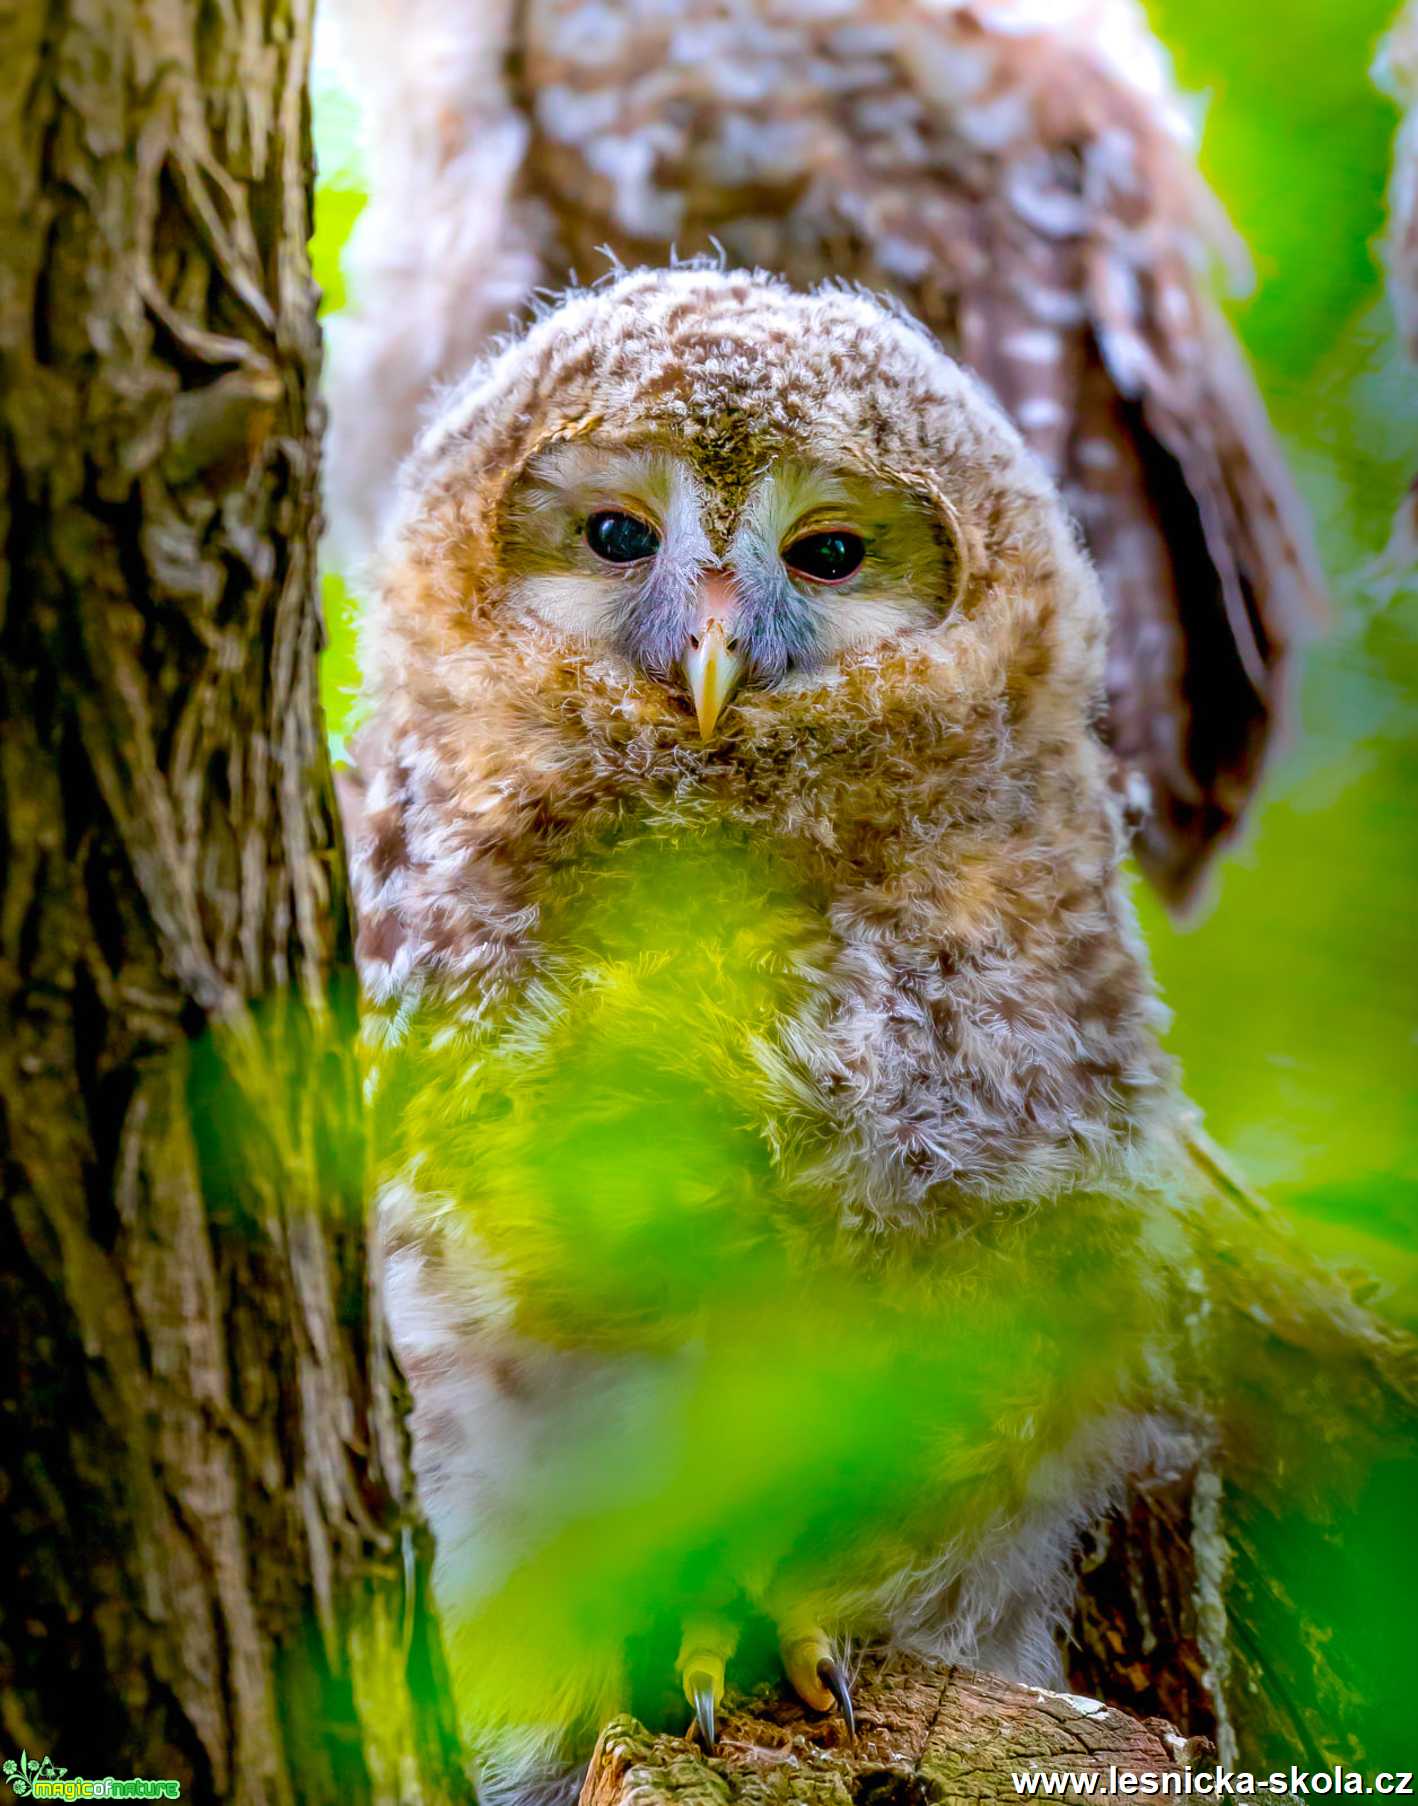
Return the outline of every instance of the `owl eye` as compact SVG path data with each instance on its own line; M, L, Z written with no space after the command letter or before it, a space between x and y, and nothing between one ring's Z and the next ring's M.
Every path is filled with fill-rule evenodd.
M799 574L819 583L839 583L849 577L861 566L865 553L865 543L859 535L841 530L832 530L804 535L784 549L782 556L786 565Z
M660 535L648 523L627 512L615 510L603 510L591 515L586 524L585 537L590 548L603 560L616 564L626 564L640 561L653 556L660 547Z

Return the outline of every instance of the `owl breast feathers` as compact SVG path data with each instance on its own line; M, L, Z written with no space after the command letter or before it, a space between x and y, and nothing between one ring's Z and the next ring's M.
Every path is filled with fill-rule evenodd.
M1043 7L1006 0L771 0L749 7L723 0L494 0L479 6L339 0L332 6L371 125L371 199L352 244L353 310L333 322L331 509L348 553L365 547L387 508L393 470L437 386L456 379L536 289L594 275L609 253L634 266L721 249L730 263L775 271L801 287L845 277L894 295L988 385L1065 493L1101 575L1109 620L1105 731L1115 754L1151 795L1135 826L1142 867L1173 903L1194 897L1210 851L1234 831L1285 711L1293 648L1317 610L1320 587L1305 525L1252 385L1209 292L1209 264L1238 252L1197 173L1185 114L1135 0L1065 0Z

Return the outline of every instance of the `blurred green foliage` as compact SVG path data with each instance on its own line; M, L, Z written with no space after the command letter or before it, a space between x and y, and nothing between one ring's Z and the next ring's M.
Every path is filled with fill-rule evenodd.
M1395 343L1376 255L1396 112L1368 77L1377 40L1394 12L1388 0L1151 0L1150 11L1186 90L1207 95L1202 164L1255 259L1256 291L1232 309L1318 522L1321 555L1332 584L1333 620L1308 657L1290 750L1274 771L1248 840L1222 864L1213 901L1193 928L1176 929L1147 898L1143 909L1159 975L1177 1018L1171 1041L1211 1129L1262 1187L1305 1222L1312 1243L1334 1258L1375 1269L1392 1289L1392 1308L1418 1319L1418 1091L1415 1087L1418 979L1413 926L1418 907L1418 823L1412 803L1418 758L1418 635L1412 587L1393 596L1369 576L1418 455L1418 388Z
M1205 99L1204 168L1254 255L1256 286L1232 308L1313 510L1333 595L1333 618L1308 659L1292 735L1246 840L1223 861L1211 899L1192 924L1173 925L1148 895L1140 900L1159 976L1176 1018L1170 1041L1211 1130L1326 1257L1377 1273L1393 1313L1418 1323L1418 1111L1413 923L1418 910L1418 638L1412 591L1370 574L1418 452L1418 385L1396 346L1375 254L1395 111L1372 87L1368 70L1391 0L1149 0L1154 23L1171 49L1182 87ZM667 1600L686 1583L668 1569L669 1513L703 1510L705 1524L767 1509L762 1491L732 1499L734 1476L694 1455L696 1434L713 1450L713 1426L648 1393L632 1405L648 1448L689 1450L678 1491L602 1497L498 1597L529 1629L515 1650L486 1643L508 1666L498 1685L535 1685L516 1669L548 1657L530 1627L595 1643L612 1597L640 1583ZM1394 1633L1396 1602L1412 1607L1411 1468L1376 1477L1363 1511L1324 1530L1297 1513L1252 1551L1350 1647L1375 1746L1397 1753L1404 1742L1412 1646ZM343 301L338 252L362 201L348 100L326 92L315 114L322 159L314 259L329 310ZM338 748L355 682L351 596L333 571L324 579L330 642L323 673L326 714ZM627 1018L573 1019L563 1072L581 1098ZM586 1118L582 1143L539 1154L548 1187L654 1131L602 1133ZM867 1421L869 1400L854 1399L856 1338L832 1357L840 1424ZM689 1098L672 1062L646 1077L646 1109L667 1113ZM558 1629L540 1607L574 1573L581 1618ZM937 1343L922 1373L943 1388L965 1368L951 1342ZM750 1451L794 1448L780 1423L740 1424ZM888 1418L872 1458L880 1474L902 1426ZM822 1387L826 1372L816 1343L798 1379ZM720 1343L726 1362L752 1346L727 1325ZM548 1488L558 1494L585 1480L583 1461ZM684 1134L721 1135L691 1114L678 1118ZM805 1307L802 1332L842 1318ZM1017 1358L1027 1342L1003 1335L997 1361ZM862 1452L859 1439L841 1451L844 1475ZM757 1397L751 1370L734 1398ZM786 1465L764 1483L798 1483ZM625 1048L622 1078L644 1059ZM685 1255L672 1240L660 1257Z
M1376 274L1369 244L1379 227L1396 110L1373 89L1366 72L1375 44L1396 10L1392 0L1250 0L1144 0L1154 26L1170 50L1180 86L1206 101L1201 162L1250 250L1259 279L1255 298L1240 316L1247 343L1273 385L1286 373L1301 381L1374 291Z
M903 1235L835 1240L841 1188L832 1172L812 1176L812 1156L837 1145L810 1105L794 1121L776 1089L775 1132L793 1145L781 1177L759 1128L770 1077L793 1069L781 1018L802 1005L811 969L827 952L821 906L800 869L711 814L697 825L616 826L601 845L543 880L539 973L507 1016L469 1021L427 1011L385 1062L372 1136L393 1164L415 1149L423 1197L477 1201L468 1243L455 1231L437 1263L475 1293L490 1260L515 1308L518 1335L567 1357L553 1372L541 1354L518 1367L517 1433L480 1412L511 1505L490 1512L457 1561L454 1661L463 1708L481 1731L536 1722L559 1693L562 1715L596 1723L628 1703L654 1723L683 1726L674 1657L687 1624L711 1618L733 1626L737 1684L774 1672L778 1626L826 1624L951 1547L974 1556L989 1527L1030 1518L1051 1467L1098 1418L1147 1391L1156 1347L1157 1292L1141 1278L1177 1227L1166 1210L1146 1217L1131 1199L1074 1193L1044 1210L999 1208L973 1223L965 1261Z

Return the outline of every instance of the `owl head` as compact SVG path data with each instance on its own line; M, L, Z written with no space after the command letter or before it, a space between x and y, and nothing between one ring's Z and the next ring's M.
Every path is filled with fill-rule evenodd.
M1052 487L998 408L919 326L862 293L833 287L802 294L767 276L691 267L634 273L564 300L449 394L404 471L402 509L369 628L365 663L388 730L422 746L454 806L464 795L484 828L505 836L603 818L635 798L712 799L733 814L766 818L850 859L902 848L892 824L916 824L905 839L936 838L947 820L1023 833L1028 812L1057 832L1060 812L1103 824L1109 783L1095 732L1105 628L1097 585Z

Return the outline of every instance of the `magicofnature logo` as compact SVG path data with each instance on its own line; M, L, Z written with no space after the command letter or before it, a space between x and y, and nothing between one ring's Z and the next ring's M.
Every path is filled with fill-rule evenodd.
M67 1768L55 1765L48 1756L32 1758L22 1749L18 1758L7 1758L3 1764L4 1778L13 1794L23 1798L66 1801L77 1800L180 1799L182 1785L174 1779L161 1779L71 1776Z

